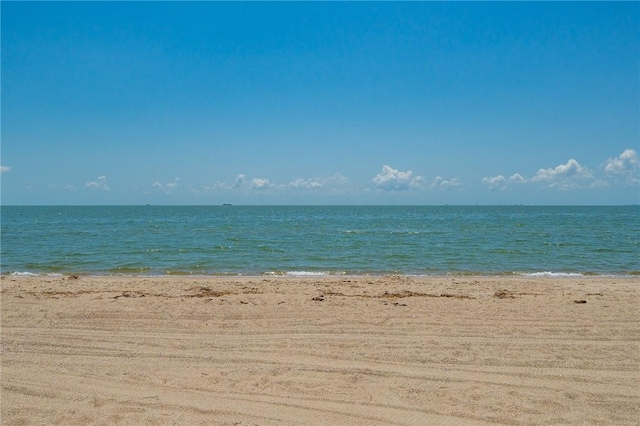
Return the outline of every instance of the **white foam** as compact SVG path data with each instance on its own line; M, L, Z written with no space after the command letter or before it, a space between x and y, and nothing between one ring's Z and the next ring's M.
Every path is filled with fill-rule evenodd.
M545 271L543 272L539 272L527 274L524 274L531 277L583 277L583 274L579 273L567 273L557 272Z
M22 271L15 271L10 274L12 276L26 277L39 276L39 274L25 271L21 272Z
M329 275L329 274L325 272L305 271L288 271L287 270L286 275L291 276L325 276Z
M322 276L327 276L332 275L327 272L315 271L270 271L272 272L267 272L262 275L281 276L295 276L304 277L309 276L307 277Z

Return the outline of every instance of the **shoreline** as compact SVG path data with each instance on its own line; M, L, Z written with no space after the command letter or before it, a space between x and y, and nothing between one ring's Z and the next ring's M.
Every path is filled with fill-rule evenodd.
M640 284L633 277L411 276L157 276L145 277L72 275L68 276L0 277L2 386L0 412L3 424L263 424L522 424L635 424L640 414Z
M73 276L90 278L115 277L145 278L182 277L240 278L247 277L253 278L270 277L285 277L302 278L331 277L335 278L346 277L356 278L363 277L382 277L399 276L415 278L478 277L505 278L587 278L591 277L612 278L640 278L640 271L626 271L622 273L568 272L541 271L537 272L516 272L512 271L496 272L442 272L421 274L417 273L387 272L352 273L340 271L272 271L257 273L202 273L180 272L139 273L91 272L45 272L11 271L0 273L0 278L26 278L49 277L56 278Z

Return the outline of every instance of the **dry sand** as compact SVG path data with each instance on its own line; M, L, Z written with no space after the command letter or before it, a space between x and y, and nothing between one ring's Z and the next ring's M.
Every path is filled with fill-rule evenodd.
M1 281L1 419L3 425L42 424L176 424L265 425L490 424L638 424L640 417L640 287L637 278L411 277L132 277L4 277Z

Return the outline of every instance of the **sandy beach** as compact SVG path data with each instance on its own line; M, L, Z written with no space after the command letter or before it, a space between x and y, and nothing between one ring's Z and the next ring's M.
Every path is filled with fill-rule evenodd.
M640 286L637 278L595 277L559 278L441 276L424 278L403 276L263 277L19 277L1 277L1 419L3 425L168 424L260 425L397 424L637 424L640 417Z

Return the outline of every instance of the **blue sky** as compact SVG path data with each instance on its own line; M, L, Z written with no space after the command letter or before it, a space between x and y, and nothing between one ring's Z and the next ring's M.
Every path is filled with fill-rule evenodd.
M34 3L2 2L2 111L1 179L3 204L623 204L640 202L639 152L640 145L640 3L328 3L108 2Z

